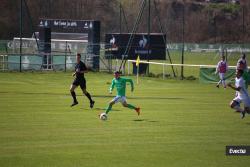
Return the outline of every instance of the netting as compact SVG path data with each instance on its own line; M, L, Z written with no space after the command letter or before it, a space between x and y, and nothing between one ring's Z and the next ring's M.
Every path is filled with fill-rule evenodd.
M98 58L98 62L100 67L99 71L106 71L111 72L119 69L121 62L115 55L105 53L105 44L100 44L100 55L93 55L88 51L92 46L88 43L75 40L54 40L51 44L51 54L47 54L38 52L36 43L34 39L23 39L21 66L22 70L41 70L45 69L58 70L72 70L72 66L74 66L76 53L81 53L83 61L91 68L96 57ZM250 50L250 46L246 44L243 50L240 45L234 44L227 45L223 44L185 44L183 55L184 57L184 64L190 64L197 65L197 67L185 66L183 68L183 76L186 78L199 78L199 65L216 65L220 59L222 53L226 56L228 64L231 66L235 66L237 61L241 56L242 52L248 54ZM20 67L20 41L17 37L12 41L3 41L1 45L1 66L0 64L1 69L5 68L5 70L18 70ZM166 77L173 77L172 65L167 65L163 68L156 64L149 64L149 76L153 76L158 77L163 76L163 69ZM168 44L169 53L172 59L172 64L181 64L182 50L182 44ZM177 77L181 77L182 67L180 66L174 65L173 68ZM161 63L171 63L166 55L167 60L152 60L150 61ZM132 74L134 70L132 62L128 62L125 68L129 65L130 66L129 73ZM47 56L46 62L43 60L43 56ZM141 70L148 67L141 67L140 70Z
M224 51L224 53L221 52L219 48L218 50L208 51L195 51L186 50L184 53L184 64L182 67L181 62L181 55L182 57L181 51L175 50L171 50L170 52L172 59L174 65L171 65L168 60L162 61L153 61L153 60L149 62L149 76L160 77L162 77L164 72L165 73L165 77L173 77L173 73L172 68L172 66L177 77L181 77L182 68L183 66L183 76L186 78L199 78L200 72L200 67L216 68L217 63L220 61L222 53L223 54L226 56L227 62L229 66L236 66L237 61L241 57L242 53L240 52ZM136 74L135 71L136 71L135 60L131 61L129 61L128 64L126 71L130 74ZM139 68L143 76L144 75L147 67L148 62L146 62L141 64L142 67ZM152 62L156 62L157 63L152 63ZM230 68L234 68L236 67L232 67Z

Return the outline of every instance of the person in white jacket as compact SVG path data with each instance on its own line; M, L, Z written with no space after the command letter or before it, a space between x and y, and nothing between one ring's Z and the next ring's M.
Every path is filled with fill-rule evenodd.
M234 99L231 101L230 106L233 110L234 108L236 112L240 112L241 114L241 118L244 118L245 116L245 112L250 113L250 100L248 92L245 85L245 81L242 76L243 76L243 70L239 69L238 71L237 69L235 81L235 86L234 86L229 83L228 84L229 87L236 91L236 95ZM243 110L240 106L240 103L243 102L244 106Z

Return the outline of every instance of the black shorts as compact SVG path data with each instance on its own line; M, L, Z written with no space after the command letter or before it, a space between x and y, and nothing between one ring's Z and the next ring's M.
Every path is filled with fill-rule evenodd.
M73 82L72 81L72 85L79 86L79 84L81 89L86 89L86 82L85 78L75 78Z

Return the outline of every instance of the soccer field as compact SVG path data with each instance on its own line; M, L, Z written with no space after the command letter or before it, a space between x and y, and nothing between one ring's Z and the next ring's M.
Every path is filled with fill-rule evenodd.
M135 91L131 94L129 84L127 90L127 98L129 103L141 106L141 114L139 118L135 112L118 104L114 106L107 121L101 121L98 117L116 93L108 94L108 89L112 78L112 74L96 73L86 73L87 89L91 94L96 102L94 108L90 110L88 100L81 92L78 87L77 92L79 104L73 108L69 107L72 101L69 91L72 78L70 73L55 72L43 73L16 73L11 73L0 73L0 167L42 167L46 166L57 167L69 167L73 166L90 167L180 167L203 167L246 166L250 164L250 156L225 156L225 149L226 145L250 145L250 116L246 115L245 119L240 119L240 115L229 108L229 103L234 96L234 91L230 89L217 89L213 84L201 84L197 81L164 80L153 78L141 78L138 86L135 82ZM135 77L130 77L135 81Z

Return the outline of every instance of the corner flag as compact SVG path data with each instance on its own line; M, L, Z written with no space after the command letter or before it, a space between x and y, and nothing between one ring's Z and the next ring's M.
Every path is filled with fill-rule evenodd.
M140 59L139 54L136 61L137 71L137 85L139 82L139 69Z
M140 61L140 59L139 54L136 61L136 65L138 68Z

